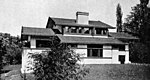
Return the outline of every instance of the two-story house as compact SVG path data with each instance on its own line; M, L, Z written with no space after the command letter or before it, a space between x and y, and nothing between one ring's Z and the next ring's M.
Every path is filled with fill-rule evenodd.
M85 12L77 12L76 15L76 19L72 19L56 18L49 17L46 28L40 28L26 27L22 27L21 36L22 40L28 42L27 47L23 49L22 58L22 71L27 71L27 67L29 67L28 62L28 61L32 61L32 59L29 59L29 53L39 53L43 51L44 50L49 50L49 45L46 43L48 43L50 38L48 37L54 36L59 38L60 42L71 46L71 47L76 53L80 54L82 64L115 64L126 63L130 63L129 58L129 47L128 43L124 42L123 42L118 38L127 39L136 39L136 38L127 34L123 33L111 33L110 34L109 29L113 29L115 28L103 22L99 21L97 21L89 20L89 13Z

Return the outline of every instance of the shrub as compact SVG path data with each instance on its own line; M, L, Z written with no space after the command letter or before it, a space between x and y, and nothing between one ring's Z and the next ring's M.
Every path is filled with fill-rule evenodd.
M78 64L79 59L80 61L79 55L77 55L74 51L69 49L69 48L62 44L57 44L59 45L54 45L52 46L50 51L47 52L47 54L43 53L39 54L34 54L33 56L35 63L34 68L35 66L34 71L34 73L37 80L68 80L72 79L76 80L80 80L88 73L88 69L85 68L84 65Z

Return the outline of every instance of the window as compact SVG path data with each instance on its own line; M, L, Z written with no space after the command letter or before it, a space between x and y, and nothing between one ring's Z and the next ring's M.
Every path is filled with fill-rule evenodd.
M102 32L102 31L100 28L96 28L96 34L101 34Z
M96 28L96 34L105 35L107 34L107 29Z
M125 51L125 45L120 45L119 47L119 51Z
M118 45L112 45L112 49L115 50L119 49Z
M51 45L50 46L51 42L47 40L36 40L36 47L39 48L37 47L43 48L41 47L45 48L49 48Z
M87 34L90 34L90 29L88 28L84 28L85 32L83 33Z
M76 27L71 27L71 33L77 33L77 31Z
M77 48L77 44L69 44L67 45L71 48Z
M79 33L82 33L82 29L83 28L79 27Z
M112 49L114 50L125 51L125 45L112 45Z
M94 44L96 45L88 45L87 48L88 46L87 52L88 52L87 56L90 57L103 57L103 51L102 47L104 47L102 45L98 45Z

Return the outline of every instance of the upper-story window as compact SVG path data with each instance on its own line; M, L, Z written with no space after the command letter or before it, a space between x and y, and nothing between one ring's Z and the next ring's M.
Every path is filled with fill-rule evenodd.
M114 50L125 51L125 45L112 45L112 49Z
M76 27L71 27L71 33L77 33L77 31Z
M79 33L82 33L82 28L81 27L77 28L79 29Z
M96 28L96 34L102 34L102 29L98 28Z
M107 29L96 28L96 34L101 35L106 35L107 33Z
M85 32L83 33L88 34L89 34L89 28L84 28Z

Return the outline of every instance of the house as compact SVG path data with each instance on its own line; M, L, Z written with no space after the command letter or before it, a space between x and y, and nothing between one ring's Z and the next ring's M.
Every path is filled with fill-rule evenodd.
M23 48L22 59L22 71L30 72L29 71L29 64L32 64L32 60L30 57L30 53L39 53L45 50L49 50L49 45L46 43L48 43L50 38L48 38L53 36L58 38L60 41L60 43L66 44L71 46L76 53L80 54L82 64L115 64L126 63L130 63L129 58L129 47L128 43L121 40L121 39L130 40L128 39L133 40L138 38L132 36L128 34L122 33L111 33L110 34L109 29L115 29L115 28L103 22L99 21L97 21L89 20L88 15L89 17L89 13L85 12L77 12L76 15L76 19L72 19L56 18L49 17L46 28L25 27L22 27L21 33L21 37L23 41L26 41L26 48Z

